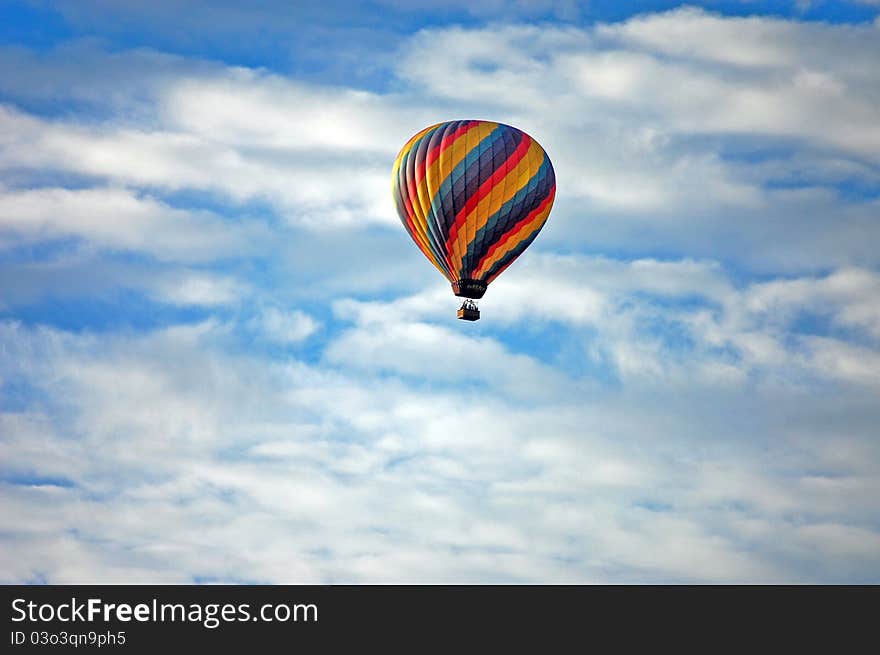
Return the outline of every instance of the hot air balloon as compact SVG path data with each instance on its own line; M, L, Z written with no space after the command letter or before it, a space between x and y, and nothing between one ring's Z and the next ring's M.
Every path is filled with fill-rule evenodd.
M454 294L465 299L457 318L474 321L479 319L479 311L474 301L483 297L488 285L504 271L534 240L547 220L554 200L556 187L554 170L547 154L537 142L521 130L501 123L479 120L462 120L439 123L423 129L407 141L396 158L392 174L392 193L400 219L410 236L426 257L451 283Z

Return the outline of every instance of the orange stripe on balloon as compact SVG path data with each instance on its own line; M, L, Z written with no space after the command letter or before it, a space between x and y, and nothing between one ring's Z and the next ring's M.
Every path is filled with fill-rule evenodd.
M543 223L550 212L555 195L555 186L541 204L515 225L490 247L486 254L481 260L474 275L478 279L488 271L499 260L522 241L522 239L532 233L536 227Z
M392 168L392 180L396 179L402 161L414 144L423 136L443 123L438 123L422 130L409 139L399 152Z
M449 245L451 239L451 258L454 264L451 271L452 275L458 277L460 265L467 246L464 233L455 228L455 223L450 228L450 233L447 237L447 251L450 251ZM481 123L477 132L468 132L465 136L465 148L467 155L476 152L481 142L489 136L495 128L497 124ZM468 185L468 173L470 168L466 163L464 173L464 183L466 189ZM464 208L459 208L455 215L463 214ZM479 166L477 166L472 174L479 175Z
M424 164L419 171L421 175L418 179L420 184L431 167L439 158L440 154L444 151L456 140L471 130L479 127L480 123L473 121L465 121L463 125L459 127L450 134L444 136L439 144L429 150L426 155Z
M469 233L473 228L474 236L467 241L470 246L478 230L484 227L490 217L500 210L501 206L515 196L532 178L538 171L545 156L543 149L534 139L529 147L527 155L516 162L511 157L508 161L513 164L513 168L507 170L502 180L491 189L488 195L484 196L464 221ZM457 262L460 267L463 262Z
M468 198L464 207L460 209L450 230L449 240L456 238L458 232L468 216L482 199L490 192L493 187L503 180L508 171L506 166L502 164L497 169L479 188L475 193ZM523 134L523 138L517 148L505 162L519 163L528 153L532 140L528 135Z
M479 130L484 123L469 121L466 125L445 136L437 147L433 148L428 154L434 158L428 166L428 158L418 172L425 171L415 191L424 217L426 221L434 214L432 206L434 198L442 182L466 155L469 149L458 148L460 155L450 158L442 156L449 148L462 139L466 139L468 134L473 130ZM438 245L443 251L444 258L442 265L446 267L448 271L447 277L452 279L455 275L448 247L441 239ZM491 123L492 129L498 126L494 123Z
M425 228L418 219L418 215L411 196L411 173L412 167L407 157L407 164L404 170L398 170L398 182L397 186L400 192L399 195L403 201L406 214L406 220L411 236L418 247L429 260L436 267L447 277L449 277L440 264L431 250ZM403 181L405 185L403 189L399 188L401 174L404 178Z

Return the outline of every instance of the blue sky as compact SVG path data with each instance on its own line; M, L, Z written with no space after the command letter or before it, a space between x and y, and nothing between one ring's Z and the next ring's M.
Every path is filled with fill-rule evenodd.
M165 2L0 2L0 579L5 582L687 582L880 582L880 221L880 2L432 2L323 2L318 10L279 3ZM455 320L456 298L399 225L389 193L391 163L406 138L432 122L481 117L517 125L538 139L555 163L557 202L541 237L486 293L477 324Z

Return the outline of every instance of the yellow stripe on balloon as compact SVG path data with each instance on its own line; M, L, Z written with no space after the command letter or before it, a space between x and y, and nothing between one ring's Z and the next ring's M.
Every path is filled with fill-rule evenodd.
M446 277L448 276L445 270L445 266L440 263L432 252L427 234L427 224L424 214L420 212L420 208L409 194L409 178L415 171L414 167L407 166L404 175L405 188L401 190L402 195L409 198L413 212L410 216L413 226L413 236L418 246L435 267ZM394 163L392 178L392 189L399 185L399 179L400 167L404 158L408 155L412 157L416 154L411 152L414 144L425 135L440 124L440 122L421 131L411 138L401 150Z
M468 215L465 222L468 226L469 238L462 253L467 253L467 246L473 241L476 231L484 227L490 216L498 212L505 202L509 201L517 192L521 190L538 171L544 156L544 151L536 141L532 140L528 151L512 170L493 188L491 193L486 195ZM454 270L458 270L462 264L462 256L453 261ZM502 188L502 193L495 194L496 188Z
M504 245L500 247L493 253L491 257L487 258L473 275L474 279L481 279L483 275L490 270L495 263L500 260L508 253L515 248L545 222L552 208L552 199L534 218L520 228L508 238Z
M404 157L410 150L415 142L422 138L426 134L443 123L437 123L422 130L409 139L399 152L393 166L392 173L392 186L397 178L397 175L402 161Z
M432 204L441 186L464 158L469 150L461 147L453 149L454 144L465 139L470 132L474 131L490 133L497 127L498 123L487 122L473 126L463 134L458 136L452 144L447 145L446 149L428 167L424 178L418 188L418 197L426 216L430 216ZM445 152L452 152L451 156L444 157ZM453 269L451 273L454 277L457 269Z
M456 238L452 244L451 259L453 263L452 274L458 276L463 254L466 250L467 246L467 230L465 224L462 229L457 230ZM469 131L465 136L466 146L465 144L467 154L477 148L482 140L490 135L496 124L481 123L475 135L473 130ZM452 220L462 207L456 207L452 217ZM467 176L465 173L464 183L467 184Z
M430 208L438 194L441 186L465 157L468 151L467 144L467 136L472 132L481 129L478 123L459 136L445 148L428 168L424 181L424 198L422 194L422 188L419 189L419 198ZM451 259L444 243L440 245L447 251L447 264L450 268L449 277L452 282L457 278L457 271L451 268ZM454 217L444 215L445 219L450 220Z

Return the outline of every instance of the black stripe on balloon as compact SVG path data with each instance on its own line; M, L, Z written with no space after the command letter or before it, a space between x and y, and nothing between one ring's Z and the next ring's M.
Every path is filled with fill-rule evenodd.
M465 201L459 208L464 208L466 203L479 192L480 188L490 179L513 153L507 151L507 142L504 137L511 130L507 126L499 125L501 132L498 138L493 141L490 147L481 152L475 160L474 164L468 167L467 180L465 187ZM469 222L465 217L465 222L460 226L460 231L464 231L465 252L463 252L459 272L459 278L465 277L468 270L468 263L466 259L466 248L472 236L468 234ZM517 142L522 141L522 134L518 132L519 138Z
M447 213L442 204L433 202L434 195L443 191L442 180L437 189L428 191L432 194L432 201L430 209L429 216L440 238L444 252L446 237L451 222L454 218L454 215L447 218ZM466 120L464 121L453 121L443 124L432 134L429 150L439 147L442 141L453 134L462 127L471 122Z
M490 175L494 175L499 170L505 167L522 141L522 133L506 126L501 126L505 128L500 139L495 142L491 151L491 159L486 165L491 171ZM468 278L476 262L473 258L472 243L477 240L479 230L470 238L466 237L467 249L463 255L461 267L458 275L462 278ZM494 187L489 193L497 192Z
M399 217L407 232L415 241L415 236L408 223L408 219L411 220L410 212L407 208L408 192L406 184L406 163L409 152L402 157L397 173L397 178L395 188L395 199Z
M425 135L406 155L406 162L401 162L401 170L405 169L402 182L407 197L412 207L418 206L418 199L417 192L414 198L410 193L409 180L416 180L416 163L419 146L428 140ZM444 250L441 250L438 245L430 236L430 231L426 230L428 250L432 253L440 266L445 269L448 269L445 259ZM413 208L412 216L413 224L417 220L415 211ZM417 230L414 224L413 230Z
M487 244L483 255L532 211L539 206L551 189L551 185L547 180L550 170L549 159L544 155L541 163L535 173L497 213L486 222L484 241Z
M522 241L513 249L495 263L485 274L480 277L480 281L485 282L490 279L498 271L502 269L514 260L527 249L537 236L545 224L541 223L527 238Z
M545 155L536 173L520 191L519 198L513 198L514 201L506 213L500 214L492 227L489 242L494 243L501 239L532 211L537 208L550 193L555 185L555 178L549 158Z
M491 156L484 158L483 155L492 151L497 147L506 148L505 141L502 137L508 131L513 132L516 144L522 140L523 136L519 131L504 125L498 125L489 135L467 153L466 157L455 168L441 186L442 191L448 191L448 195L441 196L441 208L445 216L448 228L444 235L447 243L449 239L449 232L458 212L463 209L467 201L496 170L491 165ZM492 147L487 147L480 156L475 157L474 153L480 151L483 144L489 139Z
M549 158L545 156L537 171L521 189L496 212L478 232L477 236L468 248L470 256L475 268L493 245L526 216L540 206L552 189L555 180ZM474 269L467 270L469 277Z
M438 257L438 261L444 269L448 267L445 260L445 245L440 235L438 226L432 218L433 211L429 207L425 217L427 229L426 231L430 249ZM419 143L414 155L413 164L413 176L418 172L422 174L423 180L426 175L426 165L427 155L431 146L431 137L440 132L446 131L439 127L430 134L423 137ZM421 203L418 197L418 185L416 185L416 196L410 199L421 207Z

